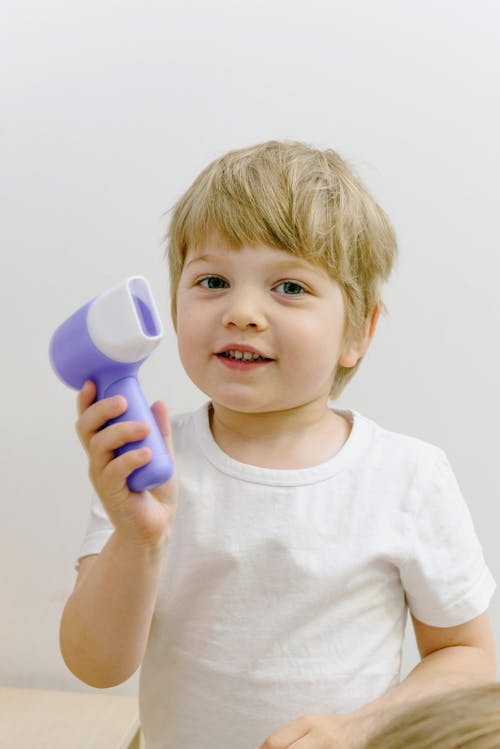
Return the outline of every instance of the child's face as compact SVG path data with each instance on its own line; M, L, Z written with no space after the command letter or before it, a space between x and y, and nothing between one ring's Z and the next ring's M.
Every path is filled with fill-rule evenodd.
M349 353L343 347L344 307L341 288L323 269L289 253L266 246L248 247L233 251L213 235L197 252L188 252L179 283L177 297L177 332L180 356L188 376L213 402L231 410L248 413L266 413L286 410L328 399L337 364L348 366Z

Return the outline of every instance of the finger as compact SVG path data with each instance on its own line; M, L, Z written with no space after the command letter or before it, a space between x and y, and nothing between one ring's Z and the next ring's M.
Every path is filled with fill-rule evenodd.
M95 401L97 390L94 382L87 380L79 392L77 398L77 413L81 416L84 411Z
M94 434L89 441L89 451L91 462L91 473L96 474L105 469L109 462L114 459L116 450L130 443L134 443L143 440L149 433L151 428L148 422L124 421L126 422L117 422Z
M168 410L166 404L162 401L156 401L151 407L151 411L154 417L159 429L162 436L166 437L169 433Z
M88 449L90 440L95 433L102 429L107 422L123 414L127 408L127 404L126 399L122 396L118 395L95 402L94 402L83 411L76 423L76 430L82 443Z
M334 745L332 745L330 741L327 745L325 737L315 735L310 732L298 740L289 745L286 749L333 749Z
M142 447L134 450L127 451L121 455L109 462L105 469L101 474L103 481L107 482L109 489L112 494L118 494L124 489L128 490L126 483L128 476L137 469L145 465L151 460L152 452L150 448L146 447Z
M172 439L172 432L168 417L168 409L165 403L161 401L157 401L151 406L151 410L160 432L163 437L167 451L174 465L175 466L175 458ZM150 490L152 495L160 502L175 507L177 499L177 489L176 472L174 467L173 472L169 479L162 484Z
M296 743L305 737L308 733L310 729L310 723L306 717L301 717L283 726L266 740L260 749L288 749L293 746L295 748Z
M287 739L275 734L268 738L261 748L262 749L325 749L330 748L323 740L321 737L315 737L312 733L308 732L308 733L285 743Z
M167 449L171 456L173 456L173 450L172 437L168 414L168 409L166 405L163 401L156 401L151 407L151 411L161 433L164 438Z

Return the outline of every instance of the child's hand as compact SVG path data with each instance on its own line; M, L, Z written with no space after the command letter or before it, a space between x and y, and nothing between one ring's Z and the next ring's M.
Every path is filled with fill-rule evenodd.
M77 405L79 416L76 426L77 434L89 457L89 475L93 485L118 533L140 544L153 545L164 543L168 538L175 513L177 490L175 474L169 481L149 492L131 493L127 484L127 477L131 472L147 463L152 456L149 448L133 449L115 458L115 450L125 444L144 439L150 430L150 426L145 422L121 421L103 428L107 422L123 413L128 408L124 397L116 396L95 402L96 390L94 383L87 381L78 395ZM152 408L153 415L166 442L169 453L173 455L166 405L158 401Z
M351 716L347 715L321 715L303 716L282 727L266 740L259 749L353 749L362 745L366 737L357 727Z

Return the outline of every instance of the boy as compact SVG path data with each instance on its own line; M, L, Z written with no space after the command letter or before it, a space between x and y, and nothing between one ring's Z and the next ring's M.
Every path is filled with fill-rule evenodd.
M389 276L396 251L395 237L384 213L334 151L319 151L302 144L270 142L226 155L206 168L177 204L170 227L169 248L173 315L182 363L191 379L211 400L197 412L175 417L170 430L163 403L152 408L176 461L176 477L153 492L129 493L126 475L149 460L148 450L131 451L114 459L116 447L145 436L147 425L127 422L101 428L127 406L122 397L95 402L95 387L87 382L79 395L77 431L89 456L90 476L97 494L81 556L78 579L61 620L61 647L69 668L87 683L104 688L124 681L141 665L141 718L148 749L225 749L355 747L380 724L383 707L466 684L494 679L496 659L487 609L494 585L455 480L443 453L431 445L382 429L356 412L335 410L328 405L356 370L373 336L381 308L380 285ZM407 604L411 612L422 661L398 686Z

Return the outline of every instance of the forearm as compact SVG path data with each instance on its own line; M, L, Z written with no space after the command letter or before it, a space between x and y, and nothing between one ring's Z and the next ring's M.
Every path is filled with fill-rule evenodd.
M352 714L352 718L359 719L359 724L367 738L380 729L393 717L395 711L414 701L441 694L448 691L495 680L495 665L490 656L479 647L465 646L453 646L440 649L426 656L402 682L374 701Z
M164 548L160 546L153 547L134 545L114 534L101 552L93 561L87 573L77 586L68 600L62 617L60 637L62 655L68 667L81 680L93 686L103 688L121 683L132 675L141 663L146 645L157 594Z
M311 748L330 747L343 747L347 749L360 749L386 726L399 710L414 701L465 686L494 680L495 673L494 658L491 651L479 647L463 646L450 646L433 652L423 659L420 663L402 683L366 706L350 714L343 714L302 716L279 729L262 744L261 749L269 749L273 748L290 749L300 744Z

